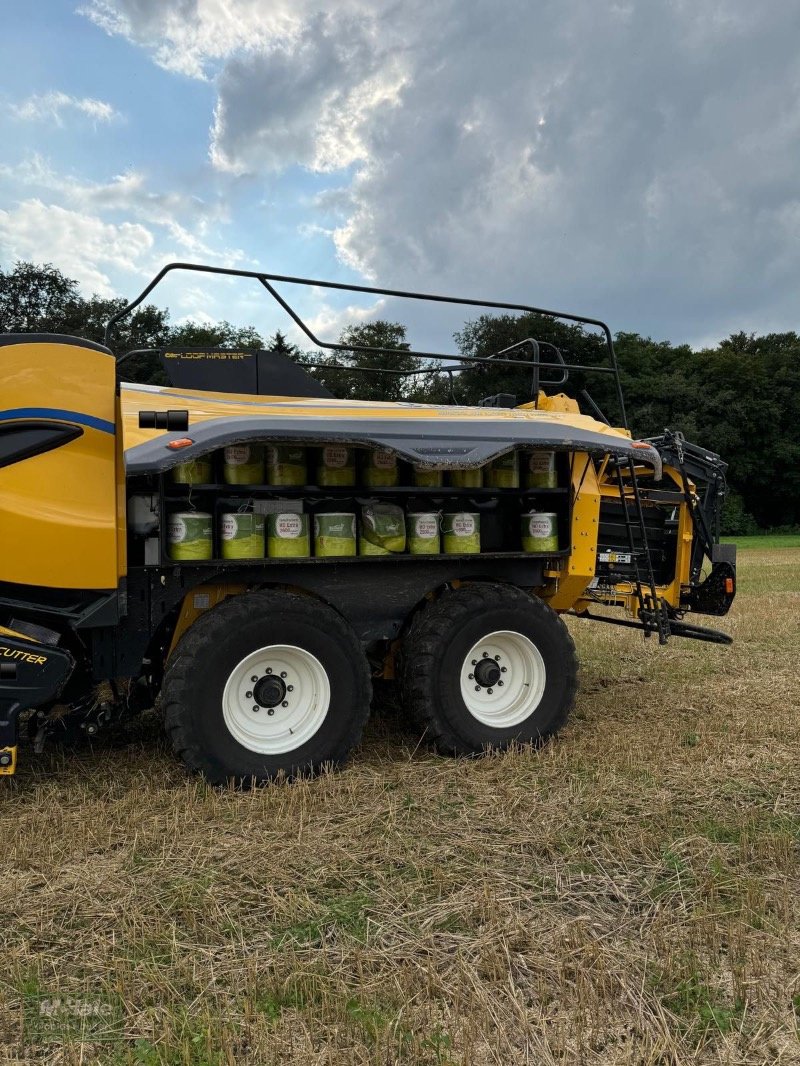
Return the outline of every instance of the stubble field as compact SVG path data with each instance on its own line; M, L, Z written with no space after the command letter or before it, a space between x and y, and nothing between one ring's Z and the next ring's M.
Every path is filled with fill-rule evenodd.
M547 748L470 761L437 758L392 713L375 715L364 744L343 773L244 794L207 788L172 761L153 716L102 749L23 754L17 778L0 781L2 957L0 965L0 1062L134 1063L440 1064L767 1064L800 1062L800 622L800 549L742 551L738 600L724 627L736 637L731 649L675 639L665 650L631 632L572 622L583 671L577 709L567 730Z

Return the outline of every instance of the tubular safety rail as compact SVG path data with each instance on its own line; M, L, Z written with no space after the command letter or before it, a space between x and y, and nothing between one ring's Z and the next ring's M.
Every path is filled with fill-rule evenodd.
M365 367L357 368L366 372L387 373L406 377L416 374L442 370L449 374L452 394L452 374L471 365L490 364L516 368L531 367L534 399L537 395L541 370L557 370L563 376L547 384L561 384L569 370L613 375L622 426L628 428L627 418L616 355L610 330L604 322L588 317L521 304L388 289L198 264L175 262L166 265L149 283L138 296L109 320L105 328L104 343L109 348L114 327L140 305L168 273L179 270L222 276L250 278L258 281L315 347L331 351L348 352L356 351L381 355L397 353L397 349L345 344L319 339L289 303L276 289L274 282L316 288L467 307L536 314L598 329L604 336L609 365L589 365L567 362L556 347L548 342L528 339L490 356L467 356L462 354L421 351L402 352L416 358L465 364L459 367L425 367L408 371ZM533 359L506 358L514 349L530 346ZM554 361L541 361L540 347L552 348L556 353ZM327 369L337 369L336 365L324 364ZM126 353L126 357L134 355L139 351ZM340 369L354 370L343 365Z

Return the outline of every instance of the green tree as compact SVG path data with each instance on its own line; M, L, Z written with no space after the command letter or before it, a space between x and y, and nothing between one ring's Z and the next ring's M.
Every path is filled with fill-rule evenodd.
M166 342L168 346L176 348L190 348L221 347L233 349L262 349L264 345L263 339L254 327L236 327L226 320L214 323L202 323L191 321L178 326L174 326L169 330Z
M50 332L62 331L65 313L81 300L76 281L70 279L50 264L37 265L29 262L18 261L10 271L0 270L0 331L5 333Z
M371 323L353 324L344 328L338 342L345 346L343 350L325 354L307 353L300 360L305 363L319 364L311 372L336 396L347 399L393 401L404 399L410 390L410 379L402 374L420 366L420 359L408 353L411 345L406 341L406 328L402 324L378 320ZM389 350L384 352L362 351L361 348ZM387 371L392 373L371 373L369 368Z

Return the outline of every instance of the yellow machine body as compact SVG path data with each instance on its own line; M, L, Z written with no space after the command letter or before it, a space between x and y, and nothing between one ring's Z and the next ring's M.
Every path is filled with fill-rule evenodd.
M78 435L58 446L0 468L0 582L60 589L116 589L118 582L118 512L116 462L115 362L111 353L71 338L17 339L0 347L4 410L0 411L0 430L8 439L16 429L54 424L74 428Z

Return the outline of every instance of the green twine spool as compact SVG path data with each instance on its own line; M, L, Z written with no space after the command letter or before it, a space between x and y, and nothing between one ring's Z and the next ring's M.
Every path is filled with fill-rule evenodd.
M555 453L551 451L535 451L528 456L526 479L527 487L532 488L557 488L557 480L555 464Z
M388 504L370 504L362 507L361 516L361 538L388 552L395 553L404 552L406 545L406 535L404 515L402 510L399 506Z
M455 488L479 488L483 486L483 467L465 470L452 470L449 475L450 485Z
M171 514L168 519L167 530L168 554L174 561L185 561L208 560L212 558L212 515L201 512L183 512Z
M442 470L429 468L416 465L413 468L414 485L418 487L435 488L442 487L444 479Z
M555 552L559 550L558 537L557 515L553 513L529 512L521 516L522 547L525 552Z
M398 485L399 479L396 453L386 449L373 449L366 454L363 470L363 484L369 487L392 487Z
M310 542L308 516L304 514L283 512L275 514L269 514L267 522L267 544L269 557L280 558L301 558L310 556Z
M247 512L224 513L220 520L220 532L221 552L223 559L248 559L263 558L265 553L264 516Z
M211 483L213 477L211 460L205 459L197 459L180 464L172 469L172 479L174 483L193 485Z
M263 483L264 473L263 447L256 445L234 445L224 448L224 479L227 484L236 485L251 485Z
M367 539L364 533L363 524L360 528L360 534L358 546L358 554L361 556L388 556L393 554L389 549L383 548Z
M487 480L488 487L502 489L519 488L519 467L518 456L516 452L512 452L495 459L488 465Z
M354 513L326 513L315 515L314 520L314 547L315 555L319 557L343 557L356 555L356 521Z
M439 523L440 517L438 512L411 512L406 515L406 527L407 541L409 553L415 555L440 554L440 532Z
M353 449L348 447L334 446L327 446L321 449L316 476L318 485L328 487L342 487L355 485L355 462Z
M269 446L266 450L266 475L268 484L278 486L304 486L307 482L307 472L306 451L304 447L289 445L287 446Z
M442 523L444 554L474 554L480 552L480 515L475 513L458 512L445 514Z

